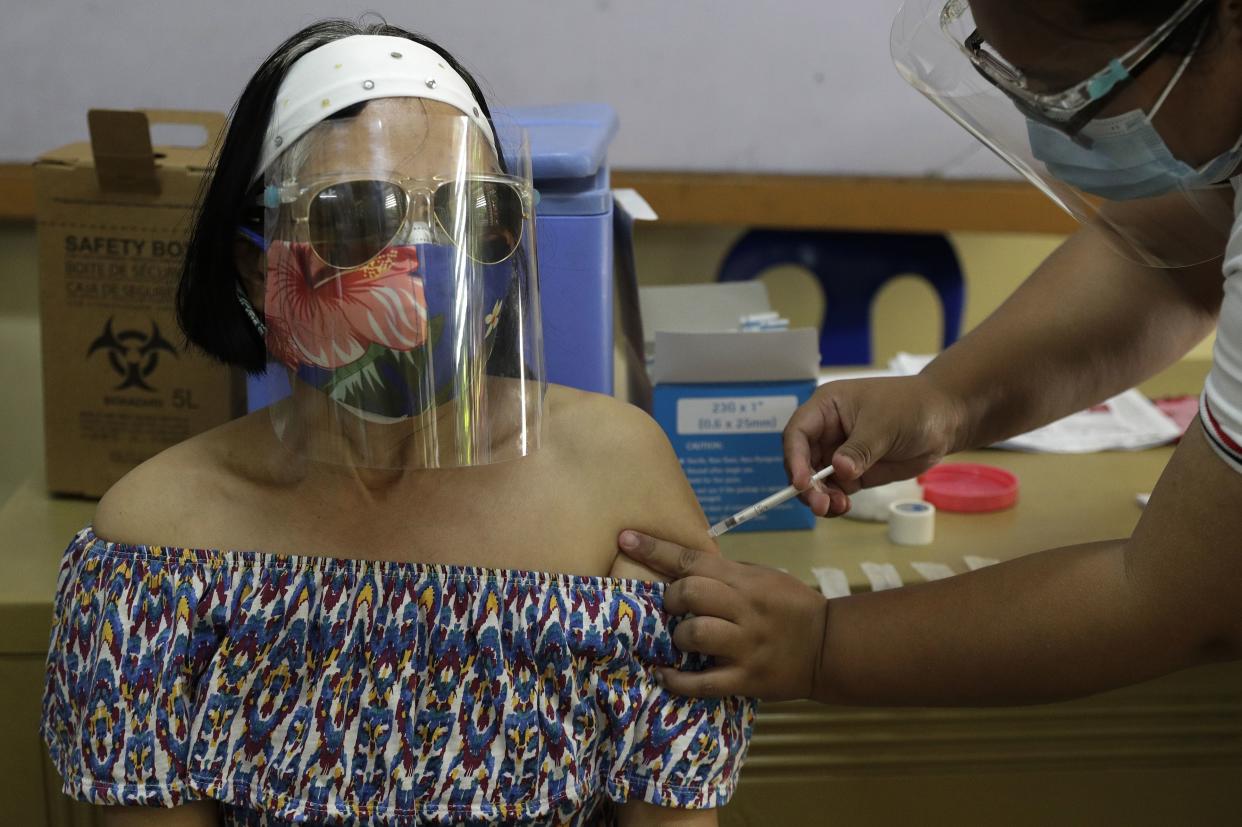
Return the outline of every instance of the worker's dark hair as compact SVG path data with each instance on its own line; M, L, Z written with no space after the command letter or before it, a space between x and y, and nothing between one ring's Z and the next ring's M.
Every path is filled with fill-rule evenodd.
M490 124L491 113L475 78L442 47L427 38L384 22L357 22L341 19L327 19L307 26L276 47L251 78L232 110L229 125L219 148L212 175L204 187L190 235L176 296L178 321L189 342L221 362L260 373L266 364L266 346L235 295L240 281L234 251L239 227L248 227L262 234L263 212L257 202L260 184L251 183L280 84L295 61L310 51L335 40L356 35L383 35L403 38L422 44L439 54L465 81Z
M1185 4L1186 0L1077 0L1084 23L1091 24L1121 22L1132 23L1139 27L1154 29L1170 18ZM1207 0L1191 14L1169 40L1168 53L1185 56L1192 47L1205 20L1209 22L1205 40L1213 31L1218 9L1218 0Z

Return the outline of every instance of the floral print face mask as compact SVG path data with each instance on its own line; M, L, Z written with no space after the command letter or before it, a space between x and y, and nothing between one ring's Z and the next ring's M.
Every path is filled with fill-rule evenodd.
M417 244L391 246L359 268L342 270L326 265L305 242L274 242L268 247L265 304L269 358L286 366L296 377L359 413L383 422L416 416L455 398L462 371L481 373L489 359L515 273L512 264L483 265L464 262L451 245Z

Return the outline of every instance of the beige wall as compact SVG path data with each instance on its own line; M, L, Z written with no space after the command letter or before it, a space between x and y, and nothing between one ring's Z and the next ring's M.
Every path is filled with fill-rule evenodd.
M0 224L0 359L0 502L12 490L24 470L40 459L42 452L42 418L17 415L17 399L26 394L40 395L37 312L37 266L33 226ZM962 233L950 237L962 260L967 284L966 327L974 326L996 307L1060 241L1056 236ZM637 227L637 260L642 284L664 284L711 281L731 243L743 232L740 228L667 227L655 224ZM941 332L940 312L932 289L915 277L895 279L881 294L873 311L873 351L878 362L886 360L898 351L927 352L937 349ZM823 299L810 274L793 266L771 270L765 277L776 309L797 325L817 325L823 310ZM1196 355L1210 356L1210 340L1197 348Z

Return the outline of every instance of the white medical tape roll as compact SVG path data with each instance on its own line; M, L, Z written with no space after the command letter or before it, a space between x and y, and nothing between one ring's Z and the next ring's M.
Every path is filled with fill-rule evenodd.
M900 500L889 505L888 537L894 544L914 546L930 544L934 538L936 508L929 503L919 500Z
M923 489L916 480L906 480L861 490L850 496L851 508L843 517L853 520L876 522L887 522L889 518L889 506L894 502L902 500L917 500L923 498Z

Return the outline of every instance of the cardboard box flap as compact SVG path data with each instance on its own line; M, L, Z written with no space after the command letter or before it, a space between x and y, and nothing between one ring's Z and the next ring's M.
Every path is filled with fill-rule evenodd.
M818 332L811 327L788 330L742 333L732 332L657 332L655 346L656 357L652 372L655 383L720 383L814 380L819 368Z
M160 190L147 117L143 112L92 109L87 114L97 178L101 191L158 194Z
M74 167L85 161L91 163L91 150L89 142L77 142L43 153L35 162L36 166L55 166Z
M731 283L642 287L640 291L640 303L645 342L649 351L657 332L717 332L737 330L740 316L770 311L770 304L765 284L759 281Z
M143 130L146 135L145 144L157 170L171 169L204 172L211 168L212 154L227 120L222 113L181 110L139 110L134 112L119 112L123 116L145 115ZM44 153L38 158L37 165L74 167L95 165L97 152L93 151L91 142L76 142ZM201 127L204 134L199 144L186 146L168 145L151 145L150 128L154 124L181 124ZM125 144L128 137L142 145L141 139L131 133L122 139L121 157L128 155L134 143ZM88 124L95 112L109 112L109 110L93 110L88 116ZM103 128L110 129L115 125L110 123ZM94 127L90 133L95 136Z
M218 144L227 122L223 113L187 110L144 109L151 124L175 124L201 127L204 136L200 144L185 146L170 146L162 145L156 147L157 163L162 166L174 165L196 171L206 171L211 168L213 151Z

